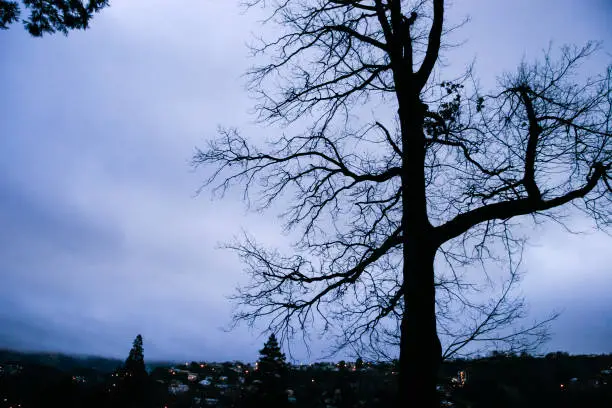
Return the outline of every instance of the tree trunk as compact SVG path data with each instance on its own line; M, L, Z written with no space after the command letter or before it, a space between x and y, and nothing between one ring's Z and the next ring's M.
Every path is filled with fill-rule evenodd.
M436 328L434 273L433 263L436 252L417 244L405 251L404 274L404 312L401 325L399 384L399 407L440 407L436 389L439 369L441 361L441 347ZM415 240L424 240L422 235Z
M399 407L439 407L436 389L438 373L441 360L441 347L436 328L434 270L434 259L437 248L433 239L433 229L427 214L425 162L425 147L423 130L424 114L427 108L418 97L418 92L407 89L402 95L412 95L411 98L398 98L400 107L399 112L402 134L402 194L403 274L404 308L401 325L399 382Z

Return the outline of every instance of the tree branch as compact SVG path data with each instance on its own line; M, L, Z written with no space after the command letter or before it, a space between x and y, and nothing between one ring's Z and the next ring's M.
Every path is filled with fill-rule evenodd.
M434 10L433 21L429 36L426 54L421 66L415 75L416 87L419 91L423 89L428 80L437 61L441 43L444 15L444 0L433 0Z
M593 190L599 181L610 168L610 165L605 166L601 163L596 163L592 169L592 173L587 179L585 184L580 188L569 192L561 196L548 200L534 200L530 198L526 198L510 201L504 201L486 205L458 215L444 224L434 228L436 236L436 242L440 245L464 233L476 225L486 221L498 219L505 220L513 217L551 209L558 207L575 199L584 197Z

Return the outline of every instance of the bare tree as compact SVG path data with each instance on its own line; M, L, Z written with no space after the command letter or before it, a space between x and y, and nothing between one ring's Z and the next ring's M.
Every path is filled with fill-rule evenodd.
M469 262L470 275L483 282L469 282L464 275L447 278L440 272L441 268L436 268L436 308L437 328L442 346L442 359L464 358L483 354L492 350L505 354L534 353L550 338L549 324L560 315L555 312L540 320L529 320L527 305L524 297L516 294L521 276L517 269L513 270L498 284L494 284L480 274L474 274L474 264ZM378 359L391 360L397 357L396 352L399 348L401 337L400 328L401 312L397 312L396 320L387 324L369 328L368 332L356 331L344 326L341 331L344 335L338 346L352 348L356 356L368 355ZM447 271L457 274L457 266L452 263ZM514 260L510 255L507 263L511 264Z
M261 97L257 107L262 123L285 125L285 133L264 144L250 142L234 130L222 130L219 137L193 157L196 164L213 165L215 172L205 183L222 192L235 183L244 188L245 200L263 210L275 202L286 203L285 226L298 236L291 256L261 247L251 236L230 246L241 256L251 277L250 284L239 289L236 298L242 306L235 318L252 322L263 319L274 330L291 335L311 325L322 324L324 330L340 325L349 335L346 341L399 332L400 405L437 407L435 387L443 350L438 334L454 336L446 352L458 353L476 337L486 341L492 329L515 319L522 305L512 301L510 288L516 283L517 261L523 237L513 235L513 220L528 214L535 222L548 219L562 221L562 208L571 203L591 216L600 228L610 226L612 148L610 127L611 105L611 70L580 83L574 82L581 62L598 49L593 43L581 48L565 47L557 58L548 52L540 63L521 64L517 72L501 78L498 90L484 94L476 85L469 70L463 78L444 79L436 67L446 31L443 1L356 0L252 1L248 6L263 5L271 9L270 19L285 30L273 40L262 39L253 51L270 56L269 62L249 72L252 89ZM504 261L499 252L508 256L511 276L497 301L479 306L462 296L473 285L459 269L485 260ZM464 333L445 320L448 310L462 305L482 314ZM524 329L537 336L538 325Z

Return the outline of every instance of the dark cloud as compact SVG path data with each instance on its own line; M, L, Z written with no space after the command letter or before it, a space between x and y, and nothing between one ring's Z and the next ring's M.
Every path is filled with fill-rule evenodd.
M91 30L40 39L31 38L16 28L0 34L0 76L4 79L0 106L0 347L63 351L125 357L135 334L143 333L147 358L253 360L264 338L245 329L226 332L231 310L227 297L238 282L245 280L235 256L215 248L244 228L270 246L287 246L274 213L248 216L235 190L222 202L209 200L209 191L194 199L195 192L206 173L190 171L189 160L194 148L213 136L218 125L238 126L254 138L262 138L276 129L257 129L247 112L251 105L240 76L250 66L245 45L251 31L259 31L255 14L240 15L233 2L206 2L178 1L170 8L165 1L137 0L116 3L96 18ZM546 228L534 234L534 246L526 253L524 290L536 316L558 308L566 311L553 328L556 334L550 347L576 352L604 352L610 335L610 296L604 289L612 276L608 237L601 235L575 239L562 232ZM505 69L512 69L524 55L534 57L553 38L559 43L610 37L606 24L587 21L588 10L571 8L579 3L548 1L536 6L527 0L501 3L482 0L452 9L454 21L469 13L473 21L456 39L470 39L466 46L446 54L452 62L469 61L477 53L479 70L489 83ZM323 354L328 340L314 337L313 359ZM307 358L302 345L295 344L296 358ZM607 59L595 61L602 69Z
M71 208L52 201L29 193L18 185L7 179L0 179L0 223L2 230L0 237L0 257L6 262L13 257L19 256L22 260L26 254L20 251L29 251L30 255L43 256L40 251L81 253L96 257L108 257L120 250L121 246L121 236L114 233L103 225L100 220L87 219L77 208ZM32 256L29 261L41 261ZM43 244L49 244L48 248L42 248ZM4 262L3 267L11 267Z

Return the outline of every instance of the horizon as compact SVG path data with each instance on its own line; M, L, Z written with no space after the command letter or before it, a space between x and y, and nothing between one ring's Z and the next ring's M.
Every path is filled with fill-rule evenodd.
M44 356L51 355L60 355L64 357L75 359L100 359L122 363L126 360L127 356L124 358L100 355L72 354L68 352L37 351L35 350L20 350L0 348L0 353L7 352L33 356L38 355ZM188 365L194 362L201 364L215 364L234 363L255 364L258 359L250 360L231 359L227 360L209 360L187 359L155 359L151 360L146 357L146 347L144 347L145 365L157 365L169 363L183 365ZM344 361L348 363L354 363L357 358L351 359L327 359L308 361L308 362L293 360L287 357L287 363L294 366L333 363ZM466 357L460 357L445 359L442 361L447 362L477 360L482 359L493 358L492 352L485 355L474 355ZM612 352L606 353L576 354L567 352L568 357L585 357L612 356ZM547 354L566 353L563 349L546 353L528 353L529 357L536 358L546 358ZM362 360L367 363L391 363L395 359L387 359L372 360L367 358ZM502 356L509 357L520 357L520 354L507 355L507 353L502 353Z
M136 0L114 3L93 18L89 30L32 39L18 23L0 34L1 61L0 72L7 83L1 96L0 191L0 348L45 349L126 358L135 333L143 333L145 354L156 361L183 361L189 356L204 362L215 356L221 361L254 359L266 336L263 324L250 329L243 325L231 330L232 305L227 299L247 277L236 255L218 247L246 230L267 246L288 250L288 238L277 221L278 206L262 214L248 212L239 190L230 190L224 200L212 200L209 189L196 194L209 173L190 168L193 151L214 137L218 125L234 126L255 139L285 130L257 127L249 111L255 103L244 89L243 73L256 61L248 58L245 43L262 30L257 21L263 16L258 9L242 15L235 2L204 3L181 0L170 5L162 1ZM609 235L591 229L593 223L568 210L569 225L583 234L573 235L551 222L533 229L523 259L524 276L520 288L529 305L529 320L540 319L557 310L562 313L551 325L552 339L542 347L542 354L563 349L573 355L612 354L612 254ZM523 58L532 61L552 40L555 47L567 43L582 45L589 40L602 41L602 51L586 65L602 72L612 56L612 5L604 1L548 0L534 4L526 0L496 4L481 0L449 7L449 20L456 23L469 13L472 21L452 35L453 41L468 40L458 49L445 50L445 60L453 74L476 58L476 72L487 88L505 71L514 71ZM313 333L306 348L298 336L285 353L299 361L329 354L331 338ZM346 360L353 351L348 349L338 356Z

